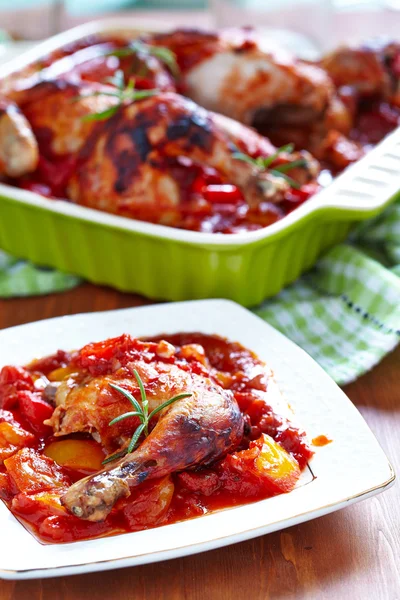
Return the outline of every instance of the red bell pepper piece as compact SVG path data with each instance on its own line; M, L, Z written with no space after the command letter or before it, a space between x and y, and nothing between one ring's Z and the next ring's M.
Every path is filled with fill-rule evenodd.
M50 418L53 412L53 407L41 398L41 394L37 392L22 391L18 393L18 399L20 411L26 422L35 432L41 435L51 434L51 428L43 423L45 420Z
M61 467L56 464L52 459L41 455L32 448L24 448L9 458L5 460L4 464L11 481L15 486L19 492L24 492L28 494L53 490L62 490L68 488L71 484L69 477L63 472Z
M53 371L67 366L71 359L71 354L59 349L57 352L52 355L47 356L39 359L36 359L29 364L27 368L30 372L38 371L46 376Z
M200 174L198 175L197 175L192 185L191 191L194 193L203 194L204 190L206 186L206 181L204 175Z
M43 156L39 156L38 172L41 182L42 183L49 187L55 197L64 197L66 194L66 187L71 176L76 166L76 158L68 156L50 162Z
M6 473L0 472L0 499L7 501L11 500L13 496L13 493L11 481L8 474Z
M221 204L227 203L231 204L243 200L243 197L241 192L236 186L228 184L221 184L217 185L208 185L204 187L202 192L205 199L212 203Z
M150 78L142 76L136 75L133 77L135 84L135 89L140 90L150 90L155 88L156 87L154 83Z

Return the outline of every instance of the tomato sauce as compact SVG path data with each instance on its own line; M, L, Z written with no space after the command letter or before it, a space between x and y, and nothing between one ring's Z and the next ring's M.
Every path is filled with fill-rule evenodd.
M233 392L244 417L243 437L238 446L221 459L211 464L173 474L162 479L147 481L133 489L130 497L119 500L105 520L100 522L84 521L67 512L60 502L60 496L75 481L100 470L107 451L87 433L76 433L56 438L51 428L43 422L52 415L54 408L51 393L52 382L65 380L78 370L94 377L111 372L116 359L122 366L134 352L141 352L141 342L126 336L87 346L82 351L71 353L59 351L54 355L37 360L26 367L4 367L0 373L0 497L19 520L43 543L59 543L136 531L184 520L206 514L212 511L257 501L292 489L313 454L304 431L293 424L276 403L269 389L273 384L272 374L256 355L239 344L215 336L196 333L159 336L145 342L154 342L153 348L161 338L174 345L176 353L172 359L180 368L206 375L224 388ZM190 357L186 354L190 345Z

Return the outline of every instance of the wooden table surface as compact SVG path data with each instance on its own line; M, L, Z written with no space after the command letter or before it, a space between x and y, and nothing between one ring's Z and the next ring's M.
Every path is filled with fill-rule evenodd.
M346 598L350 600L400 600L400 488L397 484L383 494L333 514L247 542L189 557L145 566L77 576L17 582L0 581L0 600L77 600L89 598L118 600L205 599L232 600L241 599L262 600L270 598L295 598L340 600ZM361 412L383 447L395 468L400 468L400 347L385 359L374 370L346 388L346 392ZM142 298L87 284L67 293L36 298L0 301L0 328L65 314L113 309L144 304ZM350 456L346 468L352 468L357 477L357 456Z

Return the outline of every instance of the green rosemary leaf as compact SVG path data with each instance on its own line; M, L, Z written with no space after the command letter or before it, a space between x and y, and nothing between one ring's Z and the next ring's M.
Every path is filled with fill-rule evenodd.
M233 158L241 161L246 162L254 166L257 166L257 164L256 160L245 154L240 152L234 152L232 155Z
M166 65L174 77L179 77L180 73L180 70L176 60L176 54L167 48L160 46L153 46L140 40L136 40L126 47L117 49L109 53L109 56L115 56L119 58L124 58L131 55L139 53L156 57L159 60Z
M142 421L144 425L145 434L147 437L148 433L148 402L144 386L140 376L137 370L133 368L133 373L138 384L140 391L142 403L142 412L143 416Z
M129 46L119 48L107 53L107 56L114 56L120 58L124 58L128 56L130 56L136 52Z
M133 92L128 99L135 101L147 98L156 95L160 93L160 89L154 88L156 89L148 90L130 90Z
M120 106L121 105L116 105L105 110L97 113L93 113L86 115L82 117L82 121L88 122L91 121L100 121L105 120L113 116L118 110Z
M168 48L155 46L148 46L148 50L149 54L153 55L166 65L172 74L176 78L180 76L180 69L176 60L176 55L170 50Z
M142 415L143 415L143 413L142 408L139 403L130 392L119 386L115 384L109 382L109 386L123 395L127 398L136 410L138 412Z
M127 453L131 453L136 446L140 437L140 436L143 431L145 427L145 423L141 423L136 430L133 435L130 443L127 450Z
M296 182L295 180L283 173L274 169L270 169L270 173L278 177L280 177L286 180L292 188L296 189L300 189L301 185Z
M287 144L282 146L277 150L278 154L284 153L288 153L289 154L293 153L295 147L293 143L289 143Z
M142 404L147 401L145 389L143 383L139 374L137 370L135 369L133 369L133 374L138 384L140 392L142 403Z
M111 426L123 420L131 417L138 416L140 417L142 413L140 413L137 411L131 411L133 412L128 412L121 415L115 418L109 422L109 426Z
M126 87L125 90L126 93L133 91L134 91L135 85L135 80L134 78L130 78Z
M296 167L305 167L307 162L303 159L300 159L280 165L275 168L271 169L270 166L279 156L283 152L288 153L292 153L294 148L294 144L288 144L277 149L275 153L267 157L259 157L255 159L241 152L233 152L232 157L252 165L269 172L277 177L280 177L284 179L295 189L300 189L301 187L297 182L285 174L286 172Z
M102 462L103 465L110 463L119 458L121 458L126 455L127 451L127 449L122 450L108 457L104 460Z
M174 402L183 398L190 397L192 393L185 393L179 394L163 403L151 412L149 416L148 411L148 401L142 380L137 370L133 368L133 373L139 387L143 407L141 407L138 401L134 398L132 394L123 388L115 384L109 383L110 387L122 394L129 400L136 410L122 414L110 421L109 425L115 424L129 417L138 416L142 423L137 427L133 434L129 445L127 449L106 459L103 464L111 461L118 457L123 456L127 453L131 453L136 446L142 432L147 438L148 432L148 425L153 416Z
M274 170L279 172L281 173L285 173L290 170L298 167L302 168L306 167L307 163L308 162L304 159L300 159L274 167Z
M278 156L278 152L276 152L271 155L267 157L261 159L260 163L259 163L262 168L267 169L268 169L271 164L276 160Z
M268 159L264 157L256 157L258 158L254 159L255 165L261 169L266 170L268 167Z
M294 148L294 144L287 144L277 149L276 152L269 156L262 159L263 164L264 168L268 168L279 156L279 155L283 153L287 153L291 154L293 152Z

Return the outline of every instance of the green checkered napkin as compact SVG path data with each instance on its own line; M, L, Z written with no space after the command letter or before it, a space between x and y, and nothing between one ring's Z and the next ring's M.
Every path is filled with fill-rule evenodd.
M377 219L363 223L352 235L348 243L337 246L327 253L317 264L315 268L279 294L256 309L256 313L282 332L312 356L330 375L339 384L349 383L375 365L400 342L400 201L389 208Z
M347 244L337 246L327 253L317 264L315 268L279 294L256 309L256 313L285 334L306 351L340 384L348 383L377 364L383 356L392 350L400 340L400 201L389 208L377 219L363 223L352 235ZM43 269L0 253L0 297L26 296L61 291L72 288L80 282L78 278L47 269Z
M0 250L0 298L20 297L47 294L54 292L59 292L73 288L80 282L79 278L71 275L61 273L54 270L35 266L28 262L22 261L14 258Z

